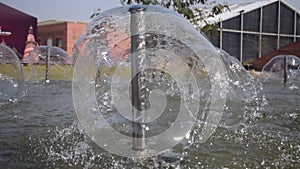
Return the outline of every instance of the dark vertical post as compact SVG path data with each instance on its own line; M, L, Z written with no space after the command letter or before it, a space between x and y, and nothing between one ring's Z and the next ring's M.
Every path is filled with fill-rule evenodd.
M284 56L284 72L283 77L284 75L283 79L284 77L284 82L282 83L286 84L287 80L287 68L288 70L287 65L287 56Z
M146 147L145 136L146 138L146 131L142 124L143 120L143 108L140 103L142 102L141 95L142 81L140 80L141 72L141 58L144 53L146 47L145 42L145 36L143 35L145 26L143 17L144 15L145 8L137 5L130 8L129 11L131 14L130 30L131 36L131 91L132 103L133 109L132 107L133 123L133 136L132 134L133 140L132 149L143 151Z
M48 45L47 50L47 55L45 59L46 64L45 62L46 66L45 71L45 82L48 83L49 83L49 72L50 62L49 64L50 56L51 53L50 52L50 47Z

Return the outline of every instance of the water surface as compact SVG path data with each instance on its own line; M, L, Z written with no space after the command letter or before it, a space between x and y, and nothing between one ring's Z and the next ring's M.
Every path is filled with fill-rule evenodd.
M195 133L190 140L195 143L191 144L182 143L170 151L155 157L143 159L131 159L110 154L96 146L90 139L85 136L76 121L76 116L72 102L71 87L71 82L54 81L49 84L34 83L27 86L28 94L21 102L0 107L0 168L189 168L300 168L300 89L283 84L278 80L263 80L263 89L256 98L250 102L243 100L227 99L227 107L220 125L212 136L203 144L197 143L197 137Z

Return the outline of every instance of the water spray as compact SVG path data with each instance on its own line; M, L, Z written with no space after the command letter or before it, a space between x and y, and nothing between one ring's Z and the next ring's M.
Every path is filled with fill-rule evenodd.
M223 63L214 47L183 17L173 11L156 6L140 6L123 6L100 13L87 27L86 32L76 43L78 47L78 55L74 69L74 76L72 86L74 105L77 117L85 132L98 146L111 153L126 157L141 158L155 156L168 151L179 144L186 144L185 140L190 138L191 132L197 124L197 118L205 116L207 123L203 123L203 128L199 134L201 138L200 142L205 142L215 131L221 119L225 103L227 82ZM208 107L200 107L202 103L201 96L208 96L212 96L202 101L209 101ZM95 82L96 72L100 67L101 75ZM210 90L199 91L206 85Z

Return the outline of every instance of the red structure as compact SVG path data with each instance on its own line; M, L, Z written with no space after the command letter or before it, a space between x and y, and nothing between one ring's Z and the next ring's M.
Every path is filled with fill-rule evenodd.
M280 55L292 55L296 56L300 58L300 41L297 41L287 46L283 47L276 51L270 53L256 60L252 63L253 68L257 71L261 71L264 65L268 63L272 58L277 56Z
M7 32L11 32L11 36L1 36L1 40L2 38L10 48L15 48L19 54L20 52L22 57L23 53L22 55L23 52L25 47L24 41L25 43L28 32L28 29L31 25L33 29L33 35L36 36L37 28L37 18L20 11L15 9L0 2L0 25L2 26L2 30L0 31Z
M30 26L28 32L27 39L25 43L26 47L25 45L25 48L22 60L24 61L22 62L26 62L29 60L27 59L29 56L30 51L31 51L35 48L37 44L35 40L35 38L33 34L33 30L32 26Z
M87 23L83 22L68 21L54 20L50 20L46 21L40 22L38 24L38 44L40 45L55 46L64 49L68 54L72 55L72 52L75 41L78 39L85 30L87 26Z

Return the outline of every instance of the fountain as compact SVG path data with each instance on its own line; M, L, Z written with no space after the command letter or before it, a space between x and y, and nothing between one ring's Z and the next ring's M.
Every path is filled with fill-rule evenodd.
M22 68L18 57L12 49L11 49L7 46L3 44L0 44L0 97L0 106L5 105L8 103L13 103L23 98L26 93Z
M289 83L294 83L300 76L300 61L299 57L292 55L278 55L270 60L263 68L262 71L263 75L268 78L278 79L282 79L284 84Z
M25 72L27 94L22 100L9 106L2 106L0 110L0 166L6 168L300 168L299 128L300 122L299 109L300 91L298 87L290 91L282 82L282 76L276 80L269 78L253 78L243 67L237 59L224 51L213 46L182 17L171 11L155 6L124 6L103 12L93 19L82 36L77 41L74 48L74 78L71 85L69 78L58 78L63 71L55 72L59 67L68 67L63 63L51 63L52 54L46 46L43 55L32 54L32 61L22 67ZM52 83L32 83L31 79L46 80L46 76ZM19 79L8 73L6 76L19 84ZM290 69L298 63L286 58L286 64L291 63ZM287 71L287 85L291 82ZM1 68L12 64L0 64ZM299 85L299 80L295 79L295 86ZM51 64L46 65L47 59Z
M28 80L45 80L46 84L50 82L50 78L52 80L69 80L72 78L73 68L71 64L72 64L72 57L62 49L54 46L45 46L41 45L43 46L38 46L33 49L29 54L29 56L25 62L29 65L26 67L24 67L25 71L25 78Z
M159 154L175 146L184 140L195 126L201 128L202 141L205 142L214 131L221 118L224 107L227 89L226 72L223 63L214 47L183 18L175 13L161 8L150 6L133 6L113 9L98 15L89 25L83 36L77 42L81 47L77 47L78 54L74 72L73 87L73 95L77 116L86 133L97 144L112 153L124 156L135 157L146 157Z

